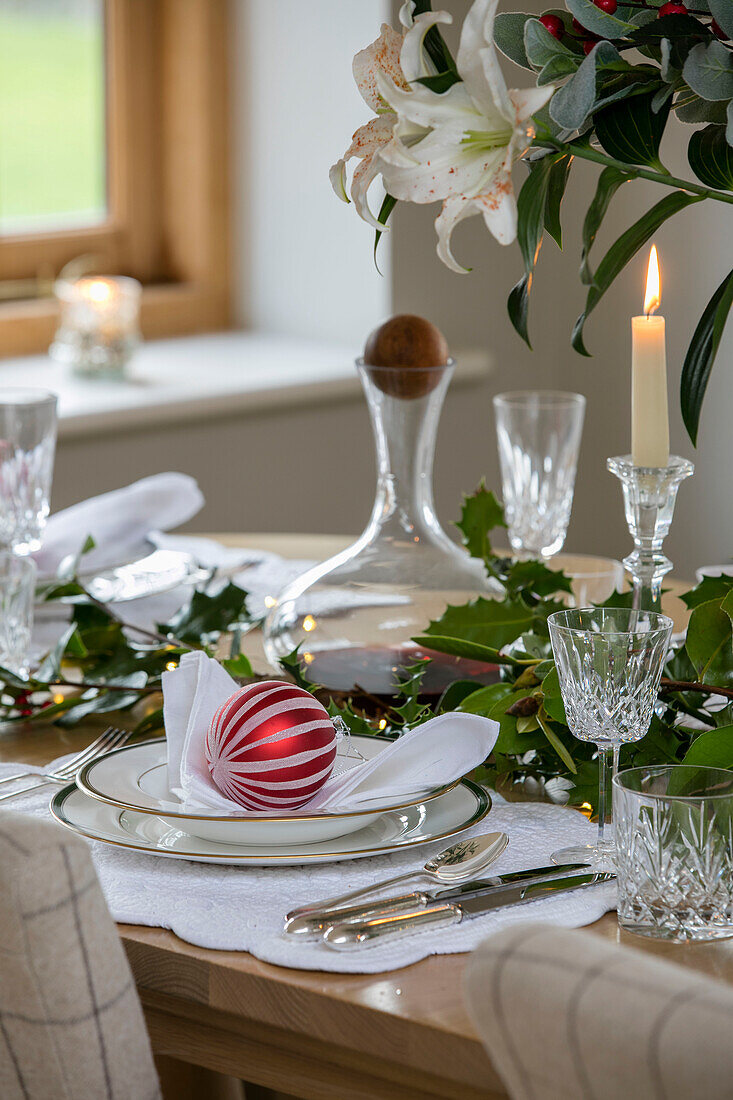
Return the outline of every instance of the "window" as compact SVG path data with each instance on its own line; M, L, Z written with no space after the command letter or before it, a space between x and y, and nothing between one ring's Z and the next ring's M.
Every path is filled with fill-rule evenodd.
M94 257L96 271L134 275L144 283L142 327L148 337L223 327L229 319L227 109L228 0L0 0L0 353L6 355L46 349L55 329L56 311L49 289L60 269L80 256Z

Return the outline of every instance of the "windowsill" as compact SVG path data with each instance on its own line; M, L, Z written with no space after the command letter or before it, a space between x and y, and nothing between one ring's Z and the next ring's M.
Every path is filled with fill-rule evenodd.
M281 408L292 408L344 399L361 391L353 363L357 349L289 337L245 332L229 332L144 342L130 365L127 380L82 379L44 355L0 360L0 386L36 386L52 390L59 395L59 437L63 439L163 424ZM457 352L457 384L480 381L490 372L489 354L478 351Z

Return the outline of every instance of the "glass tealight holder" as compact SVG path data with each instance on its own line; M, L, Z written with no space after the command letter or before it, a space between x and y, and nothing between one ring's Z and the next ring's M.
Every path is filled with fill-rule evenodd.
M661 610L661 594L663 577L674 567L662 550L663 542L669 531L674 512L678 489L681 482L694 473L694 464L687 459L672 455L666 467L642 467L634 465L632 457L628 455L608 458L607 467L622 483L626 521L634 542L634 551L624 559L624 564L631 577L634 594L634 608L655 611Z
M140 341L139 316L142 287L138 281L128 277L86 276L75 280L59 279L55 285L55 294L61 309L60 323L49 352L52 358L71 367L75 373L89 377L121 377Z

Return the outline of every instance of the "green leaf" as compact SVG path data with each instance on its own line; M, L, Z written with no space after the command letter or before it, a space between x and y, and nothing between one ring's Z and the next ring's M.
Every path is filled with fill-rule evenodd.
M684 63L683 76L688 86L703 99L712 101L729 100L733 97L733 55L721 41L713 40L708 43L700 43L691 50Z
M163 707L155 709L141 719L134 728L133 733L136 736L161 730L164 730L164 718Z
M518 600L495 600L479 597L461 606L449 605L439 620L432 621L424 633L428 636L436 636L472 641L495 651L519 638L523 633L531 631L533 623L532 611Z
M253 677L253 671L251 663L245 655L241 653L236 656L224 659L219 662L231 676L237 678L247 679Z
M671 66L677 70L681 70L692 47L702 42L710 41L711 35L706 26L689 14L672 14L653 19L633 32L628 37L639 46L650 46L652 55L657 54L667 67Z
M569 771L573 774L577 773L577 768L568 749L566 747L559 736L554 730L541 710L537 714L538 722L548 741Z
M460 704L470 695L476 692L476 682L473 680L458 680L449 685L442 694L435 709L437 714L460 709Z
M291 676L297 686L312 693L318 689L318 685L307 677L304 670L307 666L304 660L299 653L299 646L292 651L278 660L278 664L284 673Z
M533 279L531 275L524 274L511 290L507 302L507 310L510 321L515 330L531 350L532 345L529 338L528 327L528 315L529 297Z
M572 580L561 571L552 569L543 562L532 560L512 562L506 576L505 586L514 594L521 592L529 593L539 598L543 598L561 592L571 593L572 589Z
M686 649L700 681L704 683L726 686L733 684L733 648L731 644L733 633L733 625L729 616L719 600L711 600L698 606L693 610L687 630Z
M419 78L413 81L426 87L437 94L442 94L455 84L461 82L461 78L455 70L450 70L443 72Z
M692 443L696 444L702 405L711 372L733 300L733 269L715 291L702 315L691 340L683 365L680 383L680 399L682 416Z
M688 161L694 173L705 185L722 190L733 190L733 149L726 139L725 127L721 125L712 125L693 133L688 146Z
M525 13L502 13L496 15L494 26L494 40L497 47L505 56L521 67L531 70L532 66L527 57L524 45L524 27L528 21L536 19L536 15Z
M544 228L556 242L559 248L562 249L562 230L560 218L561 207L566 188L573 159L572 155L568 153L556 159L551 168L544 217Z
M510 319L518 333L529 343L527 331L527 312L533 272L541 245L545 221L545 211L552 170L557 161L564 158L565 154L554 154L531 164L529 175L521 188L517 202L517 237L525 266L525 278L511 292L508 307ZM513 302L518 291L520 297Z
M377 219L381 224L386 225L392 211L399 201L389 194L385 194ZM374 252L374 262L379 272L377 261L377 253L379 242L384 232L376 229L375 233Z
M638 251L657 231L664 222L691 204L701 201L702 196L689 194L681 191L676 191L661 200L620 236L603 258L595 274L594 284L589 288L585 309L577 321L573 331L572 344L576 351L584 355L589 355L583 343L583 330L586 320L617 276Z
M562 698L557 669L553 668L543 679L541 688L543 695L543 705L548 715L554 721L566 725L567 721L565 710Z
M703 767L710 767L728 769L733 769L733 726L729 725L701 734L695 739L682 760L682 764Z
M713 17L724 32L729 38L733 38L733 6L729 0L708 0L708 6Z
M678 119L686 124L699 124L703 123L721 125L725 125L727 120L725 102L713 102L702 99L690 90L685 88L676 98L673 108Z
M581 280L585 285L594 283L594 277L589 265L589 254L603 220L613 197L623 183L629 181L629 176L622 171L613 167L605 167L599 177L595 194L586 214L583 227L583 243L580 273Z
M639 95L624 102L613 104L594 114L594 120L597 136L605 151L614 158L626 163L643 165L663 171L659 156L659 148L671 106L669 100L656 112L651 108L655 93Z
M566 0L566 6L572 14L581 24L584 28L600 38L613 39L623 38L635 30L634 24L630 23L616 15L611 15L596 7L592 0Z
M491 551L490 532L499 527L506 528L503 509L493 493L486 489L483 479L473 494L464 496L460 520L455 525L463 534L463 544L471 556L482 559L489 558Z

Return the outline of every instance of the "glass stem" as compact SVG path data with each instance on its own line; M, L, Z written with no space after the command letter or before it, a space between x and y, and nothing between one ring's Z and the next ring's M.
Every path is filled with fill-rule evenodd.
M611 807L611 777L617 773L619 756L619 745L614 745L598 744L599 778L598 825L598 845L603 846L605 838L604 834L608 813Z

